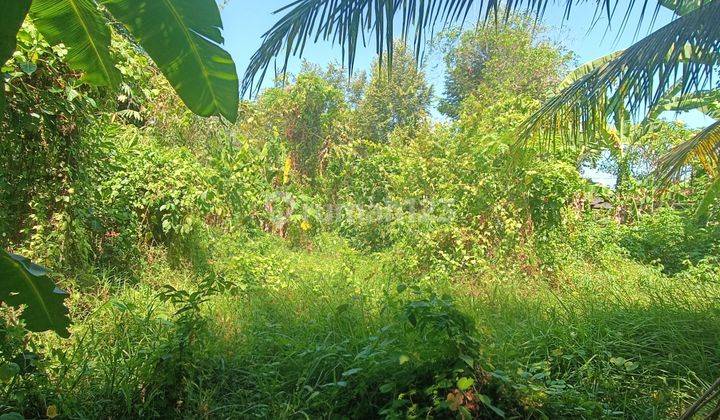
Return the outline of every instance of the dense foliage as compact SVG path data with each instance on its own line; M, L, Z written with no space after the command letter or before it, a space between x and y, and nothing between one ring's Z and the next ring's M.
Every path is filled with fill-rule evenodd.
M469 97L473 96L486 107L499 100L498 95L524 96L528 99L544 101L548 95L561 80L561 75L571 57L558 43L551 41L548 29L541 26L529 16L516 16L504 25L495 25L491 23L481 26L472 31L448 31L441 39L441 45L446 51L445 60L448 70L445 86L445 94L440 105L440 111L452 117L458 118L461 104Z
M657 119L651 124L633 126L634 134L618 154L612 143L553 151L534 145L518 149L517 129L540 105L565 70L569 54L557 44L537 42L535 28L519 17L509 27L459 33L459 43L447 46L448 93L444 103L453 104L454 120L439 124L428 117L432 92L409 52L397 48L391 74L377 63L369 74L346 81L337 67L306 66L300 74L279 76L276 86L239 105L237 122L200 118L181 107L171 83L128 38L113 33L111 53L121 75L120 90L89 86L67 65L65 48L50 45L31 23L20 28L17 50L5 66L7 104L0 123L0 239L4 248L46 266L58 286L69 293L70 338L32 331L31 318L0 292L0 415L29 417L198 418L292 417L411 418L654 418L677 417L720 373L720 269L720 204L711 201L702 219L695 213L713 179L701 164L685 165L686 177L661 190L648 174L659 156L696 134L682 125ZM600 186L582 176L584 167L602 168L617 176L626 168L616 188ZM511 52L514 73L503 67L502 56ZM457 71L467 63L474 72Z

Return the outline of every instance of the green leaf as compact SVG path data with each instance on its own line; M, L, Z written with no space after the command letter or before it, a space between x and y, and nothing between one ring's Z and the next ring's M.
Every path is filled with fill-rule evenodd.
M611 357L610 360L611 363L617 366L622 366L625 364L626 360L625 358L621 357Z
M20 69L25 73L28 75L32 75L37 69L37 65L35 63L31 62L24 62L19 64Z
M2 10L2 14L0 14L0 66L4 65L7 60L11 57L16 47L16 40L17 34L28 11L30 6L30 0L0 0L0 10Z
M221 33L222 23L216 3L212 0L107 0L103 3L114 17L124 24L154 61L189 109L201 116L221 115L234 122L237 117L239 98L237 71L230 55L219 46L224 42Z
M379 391L382 393L388 393L392 392L394 388L394 384L390 383L386 383L379 387Z
M30 0L0 0L0 9L2 12L0 15L0 66L3 66L12 55L16 47L16 40L17 34L28 11L30 6ZM4 109L5 103L4 82L0 81L0 112Z
M486 395L482 394L478 394L478 398L483 404L494 412L499 416L503 418L505 417L505 412L499 408L493 405L491 399Z
M473 358L464 354L462 354L458 357L462 360L471 368L474 368L474 365L475 363Z
M659 3L663 6L669 9L682 16L695 10L703 5L708 3L713 0L659 0Z
M461 377L457 382L457 386L461 391L465 391L467 390L475 384L474 379L465 377Z
M65 58L70 67L83 72L83 81L91 84L105 86L115 86L119 80L119 72L115 67L109 50L111 37L108 25L93 0L33 0L30 11L30 15L39 31L51 45L56 45L62 43L67 47L68 52Z
M23 257L7 253L3 249L0 253L0 300L11 306L26 305L22 315L28 329L37 332L52 330L62 337L69 337L68 329L70 322L68 315L68 310L63 303L68 294L59 289L48 276L46 270Z
M626 361L624 364L625 369L627 372L631 372L635 370L639 365L638 363L630 361Z
M351 369L342 373L342 376L345 377L351 376L363 370L360 368L354 368L352 369Z
M0 416L0 420L24 420L24 416L16 412L10 412L12 413L8 413L1 415Z
M16 363L10 362L0 364L0 380L7 381L11 379L20 373L20 367Z

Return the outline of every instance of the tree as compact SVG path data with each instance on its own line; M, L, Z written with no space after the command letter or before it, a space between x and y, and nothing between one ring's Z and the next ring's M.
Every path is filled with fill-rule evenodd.
M331 144L342 137L342 123L346 105L343 92L331 82L315 71L307 71L298 75L293 84L267 89L259 98L257 108L259 112L257 120L266 138L275 134L285 141L290 152L292 167L304 177L313 181L321 169L324 156Z
M661 0L655 7L656 13L661 5L675 11L675 19L620 53L610 62L597 68L573 83L552 99L525 124L523 134L542 132L549 137L588 142L606 125L614 102L623 102L629 113L637 115L654 106L679 82L683 95L720 86L712 77L720 62L720 24L720 0ZM498 11L503 2L495 0L447 0L432 2L418 2L410 0L361 0L353 2L337 2L333 0L300 0L283 9L285 14L265 35L261 46L252 58L241 86L245 92L255 90L274 57L285 51L285 65L293 53L302 55L307 39L332 41L342 47L348 66L352 69L360 41L374 34L378 54L385 54L389 66L393 60L393 40L398 26L405 40L412 36L415 55L419 58L426 38L435 31L437 22L444 24L465 20L473 6L478 6L481 18L487 19L502 14L507 21L513 12L524 9L539 17L551 2L547 0L507 1L504 14ZM610 22L618 18L625 25L633 9L640 7L644 17L654 8L649 0L629 0L625 9L612 0L595 0L599 12L606 14ZM699 134L694 141L705 160L717 159L720 142L720 121ZM565 16L570 17L573 6L579 4L581 0L565 0ZM687 60L687 46L697 60Z
M400 43L397 47L392 70L388 72L383 69L378 60L374 63L370 81L358 106L355 115L360 136L378 142L386 142L388 134L398 127L415 128L427 117L433 90L427 83L423 72L418 69L415 59L407 49Z
M316 64L305 61L303 61L299 74L312 73L317 75L344 94L348 107L352 109L357 109L365 94L368 82L368 77L365 71L358 72L349 76L347 70L341 66L335 63L330 63L324 68Z
M439 111L453 118L458 118L460 110L460 104L471 95L475 95L480 103L488 106L494 104L498 98L506 94L516 95L521 94L533 100L544 101L555 85L560 82L562 73L572 58L561 46L547 37L547 29L533 20L530 15L515 15L502 25L487 24L467 31L453 30L444 34L442 40L446 45L444 58L446 66L445 96L440 103Z

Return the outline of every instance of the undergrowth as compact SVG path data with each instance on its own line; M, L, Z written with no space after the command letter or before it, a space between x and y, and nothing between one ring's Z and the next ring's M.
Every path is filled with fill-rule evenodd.
M195 291L199 277L190 266L171 266L164 252L158 249L138 286L121 285L99 276L96 292L74 295L71 305L76 323L71 340L63 341L47 336L15 355L22 372L5 407L24 407L25 416L43 416L51 405L66 417L344 417L445 417L457 415L554 418L563 417L597 417L650 418L674 416L719 372L720 327L717 303L720 292L717 272L679 283L657 269L638 264L611 247L594 253L594 261L571 255L551 283L520 270L481 270L449 277L441 271L418 275L403 258L404 248L369 255L351 249L344 240L329 234L318 236L311 251L294 248L275 236L219 235L217 271L234 284L207 297L189 331L177 304L162 298L166 286ZM5 340L11 340L14 326L3 328Z

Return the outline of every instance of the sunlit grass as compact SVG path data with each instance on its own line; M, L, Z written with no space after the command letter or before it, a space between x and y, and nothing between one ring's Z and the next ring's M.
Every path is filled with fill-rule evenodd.
M191 268L171 267L160 257L142 273L139 286L99 286L94 294L79 294L71 303L76 321L70 341L48 343L63 349L50 359L54 374L46 387L56 390L48 401L70 416L91 417L113 413L118 416L193 415L203 417L331 417L335 415L366 416L376 414L398 397L378 391L382 384L405 369L421 388L429 383L422 370L426 361L439 370L443 359L432 345L398 322L404 303L413 297L397 285L415 285L452 295L456 306L477 325L478 368L502 378L512 403L527 414L565 415L569 413L642 418L676 416L720 371L719 282L684 282L666 276L656 269L634 262L619 254L602 253L593 265L578 257L567 260L553 282L515 270L485 271L471 275L445 276L409 277L398 249L379 254L363 254L348 247L343 241L330 235L318 238L313 251L297 248L270 236L243 242L234 237L219 238L222 260L216 262L241 271L231 257L240 254L255 270L242 269L246 288L214 297L202 307L204 320L188 343L182 345L172 307L155 296L164 283L192 290L195 280ZM379 359L362 356L380 340L392 340L391 349L412 362L395 364L392 373L381 360L398 360L389 353Z

